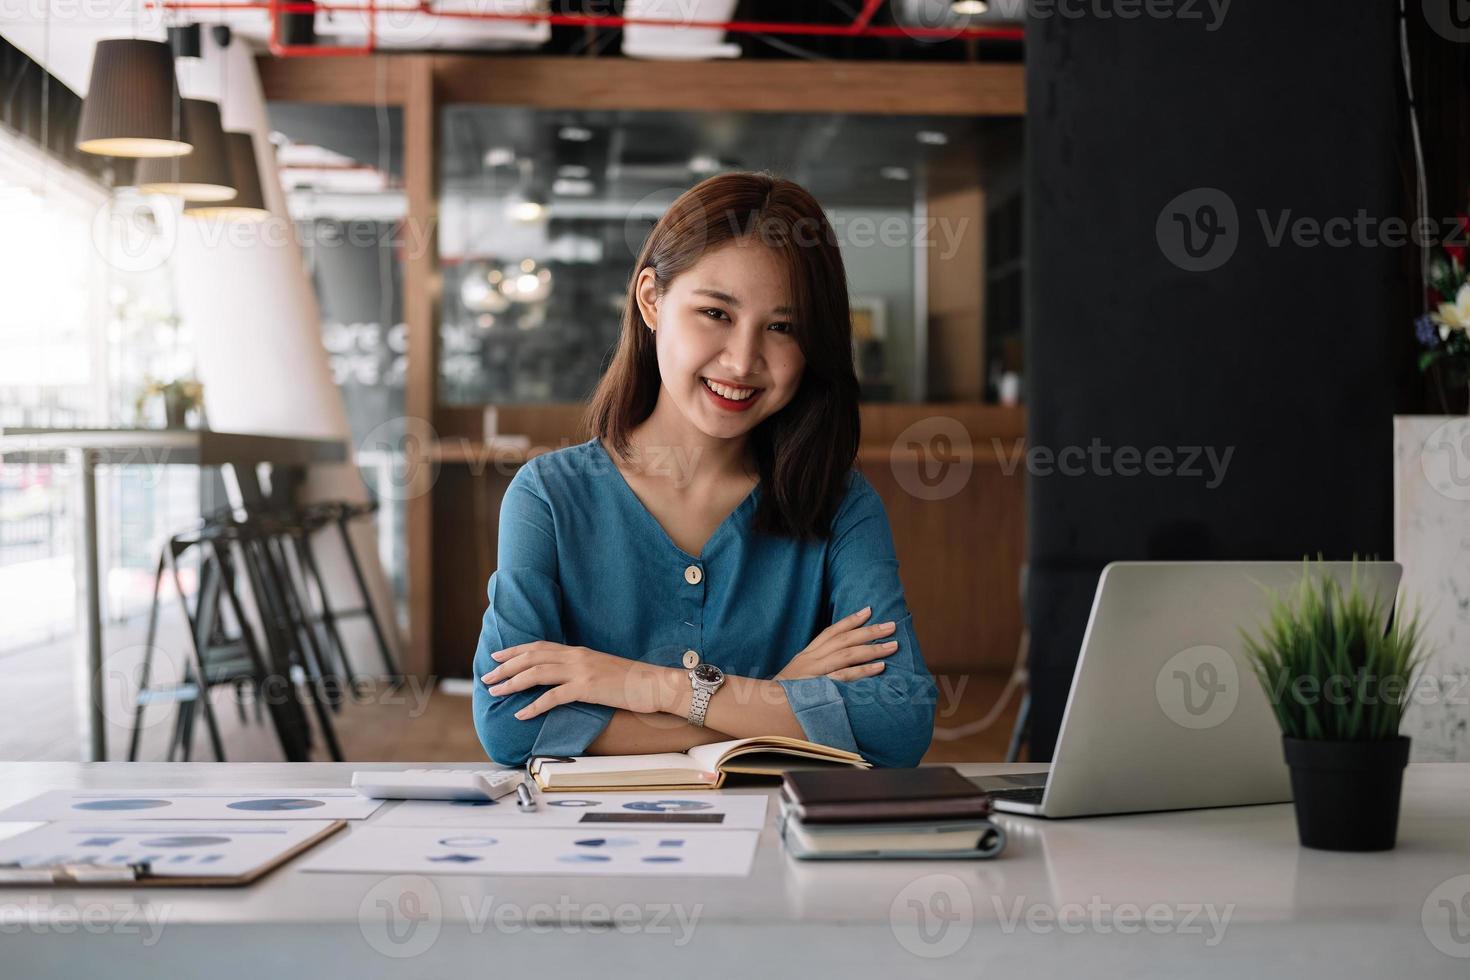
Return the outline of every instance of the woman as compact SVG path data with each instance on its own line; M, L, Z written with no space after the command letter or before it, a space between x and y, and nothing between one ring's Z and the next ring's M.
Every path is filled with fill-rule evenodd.
M872 486L852 468L859 440L858 388L853 369L845 274L833 233L818 203L801 186L766 174L728 173L708 179L681 195L648 235L632 275L617 353L589 405L590 441L538 457L518 470L501 508L498 562L476 656L475 724L486 753L499 764L522 764L529 756L668 752L733 738L779 733L858 752L876 765L911 766L920 761L932 734L935 686L921 656L904 599L886 513Z

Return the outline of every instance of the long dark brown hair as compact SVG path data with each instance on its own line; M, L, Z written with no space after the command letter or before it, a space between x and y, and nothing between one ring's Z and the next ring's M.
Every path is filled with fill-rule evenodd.
M673 279L693 266L707 252L733 241L752 240L771 248L785 260L794 311L793 332L806 361L797 392L787 405L757 426L748 436L761 481L754 527L760 532L800 538L827 538L857 452L860 435L858 384L854 369L846 276L834 233L819 203L800 185L765 172L732 172L710 177L682 194L656 223L644 243L630 278L620 337L613 359L592 396L587 415L587 429L597 437L607 439L622 458L629 458L631 430L652 414L661 384L654 337L637 307L636 286L642 269L653 268L657 292L663 296Z

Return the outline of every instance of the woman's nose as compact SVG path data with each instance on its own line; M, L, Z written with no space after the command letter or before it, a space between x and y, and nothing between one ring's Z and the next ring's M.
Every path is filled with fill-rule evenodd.
M754 374L762 359L761 346L764 339L762 330L746 328L733 331L725 351L725 366L738 377L730 379L737 380Z

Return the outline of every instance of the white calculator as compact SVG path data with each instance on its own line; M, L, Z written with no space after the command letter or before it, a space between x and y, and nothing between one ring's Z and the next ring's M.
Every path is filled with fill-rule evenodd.
M351 784L360 795L375 799L456 800L482 801L495 799L513 793L524 778L524 772L514 769L491 770L451 769L411 769L407 770L358 771L353 774Z

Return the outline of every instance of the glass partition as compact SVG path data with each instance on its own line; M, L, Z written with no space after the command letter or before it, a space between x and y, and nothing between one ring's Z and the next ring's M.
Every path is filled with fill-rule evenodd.
M823 203L842 248L853 305L856 363L866 401L916 402L933 397L932 364L947 353L931 344L928 280L938 263L954 264L943 273L969 283L976 299L966 309L983 337L983 246L965 247L984 236L985 211L977 209L973 219L931 209L933 195L982 186L990 159L1019 167L1020 121L947 117L549 110L450 104L441 113L439 249L443 268L439 364L439 401L451 405L584 401L596 384L616 339L631 266L648 231L673 199L700 180L724 170L768 170L801 182ZM982 346L976 342L974 375L980 377Z
M320 308L323 342L346 408L362 479L379 501L378 525L381 560L400 601L406 593L405 504L401 493L393 492L394 468L403 465L389 445L371 434L404 414L408 332L403 321L402 263L405 251L415 243L405 221L406 207L402 181L402 111L397 107L271 102L267 107L282 185Z

